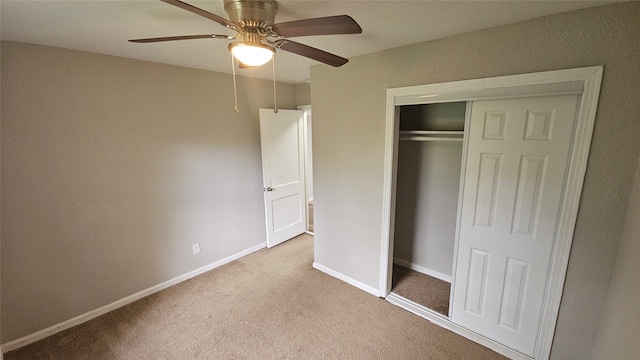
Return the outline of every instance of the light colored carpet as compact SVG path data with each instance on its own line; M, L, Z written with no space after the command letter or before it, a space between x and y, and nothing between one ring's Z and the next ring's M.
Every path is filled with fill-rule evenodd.
M419 317L312 268L313 254L313 238L307 234L275 247L262 250L65 331L5 355L6 360L31 359L287 359L503 359L503 357L481 346L434 325Z
M398 265L394 264L393 269L393 283L392 292L442 314L448 316L451 285L444 281L415 271Z

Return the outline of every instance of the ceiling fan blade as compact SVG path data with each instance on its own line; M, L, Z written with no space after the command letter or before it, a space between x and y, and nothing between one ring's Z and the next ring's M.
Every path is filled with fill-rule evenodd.
M341 66L347 63L348 59L332 54L322 50L289 40L283 39L275 42L275 46L280 49L306 57L335 67Z
M281 23L272 25L273 31L277 34L284 37L294 37L301 36L322 35L345 34L355 34L362 33L362 29L354 19L347 15L340 15L338 16L333 16L307 19Z
M199 8L183 2L179 0L160 0L166 3L179 7L183 9L199 15L214 21L226 27L234 29L236 28L236 24L224 18L204 10Z
M177 36L163 37L151 38L135 39L129 40L129 42L142 43L147 43L167 41L183 40L200 39L208 39L212 38L221 39L230 39L230 37L226 35L208 34L203 35L189 35Z

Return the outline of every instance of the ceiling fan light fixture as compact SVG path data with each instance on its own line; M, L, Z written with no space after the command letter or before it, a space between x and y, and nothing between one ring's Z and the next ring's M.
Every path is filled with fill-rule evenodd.
M275 49L272 47L267 45L256 43L237 42L229 44L229 49L234 57L239 61L248 66L260 66L271 60L275 53Z

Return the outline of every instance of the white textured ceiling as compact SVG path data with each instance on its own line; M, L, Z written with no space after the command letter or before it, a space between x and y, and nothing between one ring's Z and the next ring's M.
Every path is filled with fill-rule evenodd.
M127 39L196 34L234 34L217 23L192 13L156 0L60 1L0 0L0 28L2 40L32 43L85 51L228 73L232 72L227 40L209 39L142 44L130 43ZM276 23L315 17L348 14L362 26L363 34L299 37L294 40L347 58L388 49L571 10L608 4L613 1L402 1L395 0L370 1L280 0ZM276 56L276 80L296 84L309 81L309 68L318 62L280 50ZM184 1L228 19L221 0L203 1ZM267 65L259 68L239 70L240 75L271 79L272 67Z

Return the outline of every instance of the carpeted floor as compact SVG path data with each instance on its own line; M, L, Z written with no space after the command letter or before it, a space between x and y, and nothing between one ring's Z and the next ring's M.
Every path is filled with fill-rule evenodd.
M415 271L398 265L394 264L392 277L393 281L392 292L416 303L424 306L448 317L451 284L444 281Z
M419 317L312 268L313 254L313 237L303 235L276 247L262 250L65 331L5 355L6 360L30 359L243 359L505 359L494 352L437 326Z

